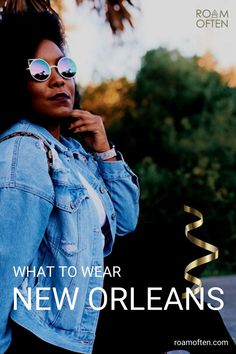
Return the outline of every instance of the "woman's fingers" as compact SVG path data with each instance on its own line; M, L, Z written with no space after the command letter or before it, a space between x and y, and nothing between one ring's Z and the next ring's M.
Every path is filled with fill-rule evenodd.
M98 128L103 128L103 122L101 117L96 115L92 115L92 114L88 112L84 112L78 111L78 113L74 111L73 115L71 115L73 118L77 118L77 120L71 123L70 128L70 129L74 129L79 128L84 125L88 125L88 128L91 124L95 126L95 130L97 126Z
M96 133L99 132L100 129L99 128L96 124L92 122L86 123L81 122L80 124L76 125L72 128L69 128L75 132L86 132L84 131L92 132Z
M109 143L107 139L106 133L102 117L91 113L87 111L79 110L73 110L70 116L76 120L70 124L70 129L73 133L79 133L88 132L92 134L89 137L89 144L93 147L95 151L100 152L106 151L110 149ZM85 141L87 138L85 136Z

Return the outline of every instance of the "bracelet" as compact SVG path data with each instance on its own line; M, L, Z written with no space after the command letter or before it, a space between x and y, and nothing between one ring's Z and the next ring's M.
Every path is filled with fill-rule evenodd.
M100 152L94 152L94 156L96 160L101 161L103 161L113 157L117 156L117 155L116 151L114 147L111 148L111 149L104 152L98 153Z

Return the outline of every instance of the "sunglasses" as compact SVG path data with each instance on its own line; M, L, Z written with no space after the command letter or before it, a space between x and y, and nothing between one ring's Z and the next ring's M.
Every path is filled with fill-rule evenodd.
M70 79L76 76L76 64L71 58L67 57L61 57L58 62L57 65L52 65L50 66L45 60L40 58L32 59L28 59L28 66L27 71L28 69L33 79L37 81L41 82L45 81L49 79L51 75L51 68L56 68L61 77L65 79Z

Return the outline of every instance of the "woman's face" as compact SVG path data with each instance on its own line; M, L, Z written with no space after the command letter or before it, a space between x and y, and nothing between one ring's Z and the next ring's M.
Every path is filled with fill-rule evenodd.
M58 118L65 118L69 116L74 106L75 92L75 86L74 79L65 79L61 77L55 68L51 68L51 75L46 81L40 82L34 80L33 78L27 81L27 86L31 107L36 116ZM45 60L50 65L57 65L59 59L65 55L56 44L49 40L43 40L39 45L35 53L34 58L40 58Z

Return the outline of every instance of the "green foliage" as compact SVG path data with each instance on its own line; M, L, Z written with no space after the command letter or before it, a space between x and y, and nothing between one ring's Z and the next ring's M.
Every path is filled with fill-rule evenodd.
M236 271L236 165L236 89L228 87L223 81L219 73L207 70L199 66L199 58L195 57L188 58L184 57L177 51L169 51L163 48L146 52L142 62L141 68L137 75L135 84L130 91L130 98L134 104L123 109L123 118L115 122L109 128L109 134L113 140L140 177L141 193L141 213L144 218L153 221L160 220L171 229L173 220L178 219L179 210L183 209L183 204L189 205L203 212L207 233L207 240L220 248L220 260L210 264L214 269L214 273L231 272Z

